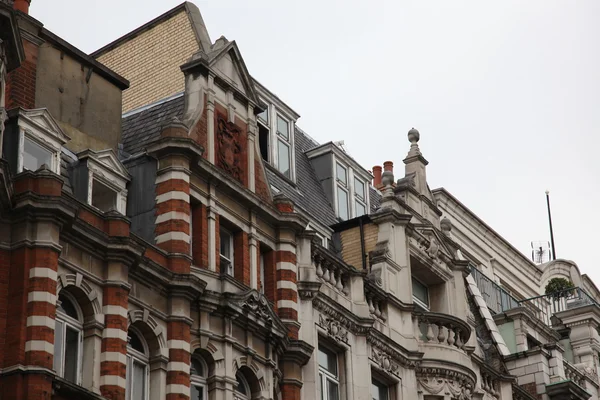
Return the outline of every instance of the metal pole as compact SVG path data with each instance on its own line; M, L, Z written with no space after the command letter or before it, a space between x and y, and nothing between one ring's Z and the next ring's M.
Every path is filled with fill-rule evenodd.
M551 242L552 256L552 260L556 260L555 244L554 241L553 230L551 214L550 205L549 195L549 191L547 190L546 189L546 194L547 206L549 223L550 233Z

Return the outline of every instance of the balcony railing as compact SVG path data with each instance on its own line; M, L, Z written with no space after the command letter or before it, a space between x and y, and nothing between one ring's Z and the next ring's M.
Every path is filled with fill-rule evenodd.
M523 300L519 302L519 305L525 307L534 313L538 319L544 322L547 326L552 326L552 316L556 313L589 305L599 305L583 288L577 287L560 291Z
M431 312L417 312L412 314L417 323L414 325L418 328L417 336L421 342L447 345L448 346L463 350L469 339L471 334L471 329L467 323L451 315Z
M499 313L519 306L519 301L512 296L504 289L489 278L472 265L470 267L471 275L474 279L489 309L494 313Z

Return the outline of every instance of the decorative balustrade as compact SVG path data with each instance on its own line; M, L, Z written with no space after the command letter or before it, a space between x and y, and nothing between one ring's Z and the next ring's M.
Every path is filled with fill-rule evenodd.
M334 256L321 246L313 244L312 251L313 264L315 265L317 277L323 282L328 284L342 294L346 296L350 295L350 282L349 277L354 273L360 272L348 265L342 260Z
M489 309L494 313L499 313L519 306L519 302L504 289L485 275L471 264L470 269L471 275L475 281L477 286Z
M387 307L387 297L385 291L370 277L366 277L364 281L365 295L369 309L369 312L372 318L378 319L384 322L387 320L386 305Z
M430 312L414 313L413 316L418 327L417 337L419 337L422 342L440 344L464 350L471 334L471 329L467 323L453 316L445 314Z
M491 395L492 397L499 398L500 394L500 390L498 382L493 376L481 370L481 385L482 389Z
M565 360L564 363L565 376L567 380L570 380L575 383L581 387L585 389L586 387L586 377L584 373L579 370L574 366Z

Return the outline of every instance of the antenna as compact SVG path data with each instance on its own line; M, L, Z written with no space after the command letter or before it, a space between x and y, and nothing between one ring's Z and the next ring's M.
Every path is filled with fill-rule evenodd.
M549 192L547 189L545 193L546 195L547 205L549 224L551 242L552 254L552 259L555 260L556 258L555 246L554 239L552 221L549 196Z
M531 258L534 263L538 265L550 261L552 254L550 250L550 243L546 241L538 241L534 242L531 242Z

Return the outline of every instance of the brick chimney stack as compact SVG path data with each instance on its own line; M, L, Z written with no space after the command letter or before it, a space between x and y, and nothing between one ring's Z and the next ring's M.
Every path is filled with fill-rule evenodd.
M380 166L374 166L372 170L373 170L374 179L373 182L373 187L378 188L381 186L382 174L382 167Z
M14 9L20 11L24 13L29 14L29 9L31 2L31 0L14 0Z
M384 169L384 171L389 171L393 173L393 162L391 161L387 161L383 163Z

